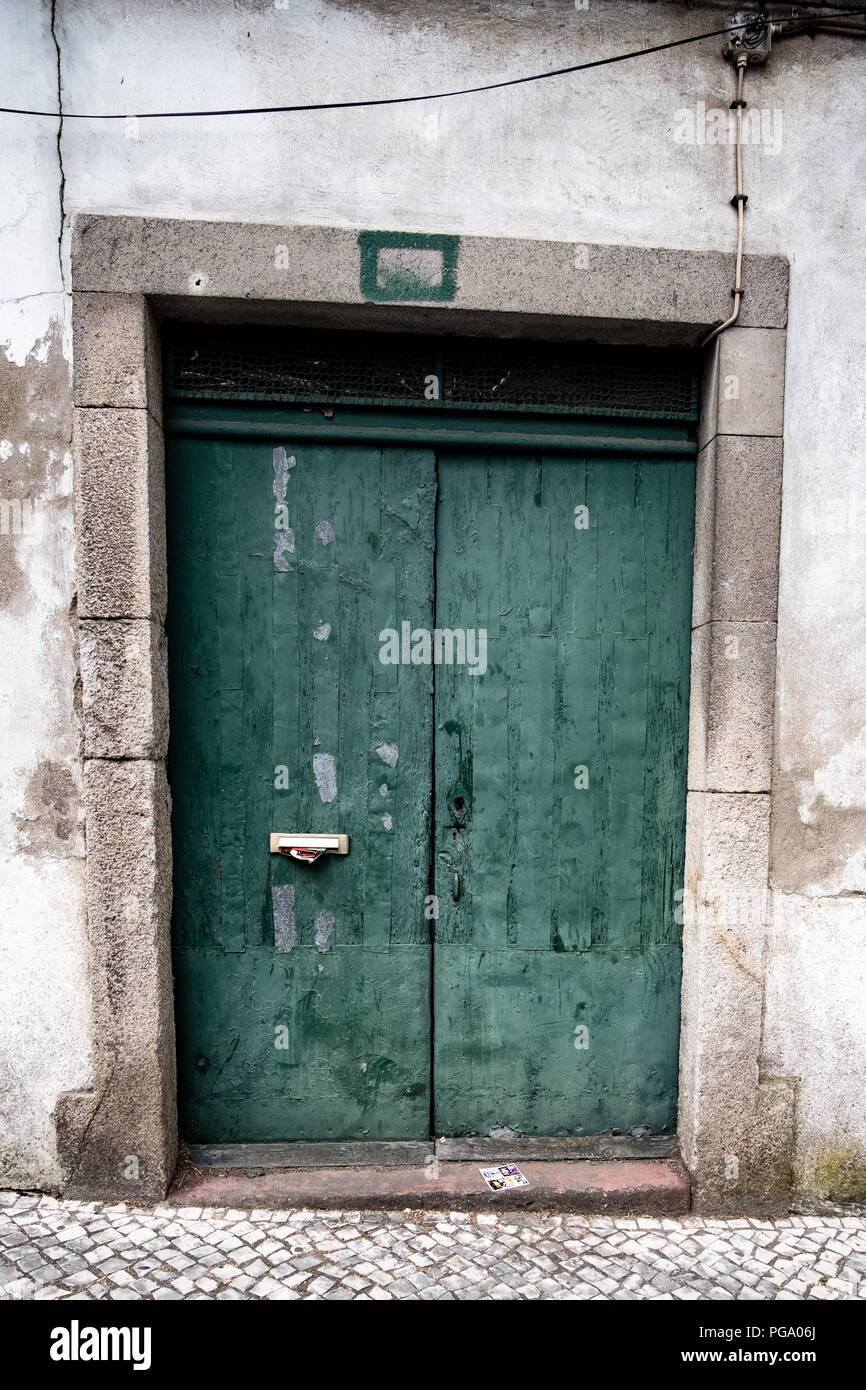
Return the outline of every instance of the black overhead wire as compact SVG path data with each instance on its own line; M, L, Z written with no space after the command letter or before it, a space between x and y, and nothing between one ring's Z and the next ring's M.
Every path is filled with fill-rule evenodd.
M44 117L67 120L80 120L174 119L196 117L262 115L379 107L436 100L497 90L549 79L642 57L741 30L744 26L740 23L645 48L540 73L459 89L404 96L246 108L233 108L196 111L97 113L40 110L0 106L0 113ZM790 32L807 32L819 29L824 22L866 13L866 7L817 15L806 21L794 21L798 27Z

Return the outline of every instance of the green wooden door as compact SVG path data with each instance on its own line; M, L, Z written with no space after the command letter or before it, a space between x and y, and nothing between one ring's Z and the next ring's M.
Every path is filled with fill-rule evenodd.
M656 1131L674 1126L679 1028L680 936L674 892L682 880L694 493L690 464L598 458L474 456L440 461L437 545L437 618L442 626L487 628L487 673L482 679L448 665L437 672L435 833L438 916L434 970L434 1121L437 1134L479 1132L508 1127L527 1134L588 1134L646 1124Z
M295 437L275 424L267 440L197 433L171 441L169 463L171 755L175 857L175 960L182 1121L185 1138L202 1141L420 1137L510 1127L528 1134L592 1133L647 1124L657 1131L675 1125L680 963L675 891L682 882L694 479L694 462L562 451L539 454L387 447ZM270 831L348 832L351 854L306 866L268 853ZM437 662L436 631L462 635L476 661ZM385 663L383 631L432 636Z
M379 664L377 634L407 611L432 621L435 459L425 450L295 445L278 437L270 444L181 439L171 445L167 467L170 553L171 780L175 866L174 934L181 1107L185 1137L198 1140L413 1138L429 1133L430 1094L429 928L422 909L429 886L429 784L432 750L431 671ZM269 852L270 831L350 834L350 854L308 866Z

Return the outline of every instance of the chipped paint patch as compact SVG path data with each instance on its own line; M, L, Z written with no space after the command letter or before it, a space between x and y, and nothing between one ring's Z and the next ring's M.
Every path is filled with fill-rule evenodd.
M63 355L64 329L62 318L50 318L46 332L43 315L51 300L41 297L27 303L41 305L36 316L43 324L35 340L29 336L37 321L28 319L29 327L20 342L0 344L0 398L3 402L0 495L0 529L15 540L0 545L0 609L17 624L19 618L28 626L34 620L50 624L52 653L60 642L65 648L70 634L67 612L74 590L71 501L71 454L61 446L71 437L69 362ZM23 653L22 641L29 643L20 630L6 635L3 651ZM27 658L9 673L9 679L29 680ZM56 669L51 659L38 659L39 678ZM23 710L26 706L19 689L18 703ZM39 528L44 508L46 526ZM26 357L19 362L19 347ZM65 706L58 717L66 718ZM4 313L4 331L9 326Z
M807 805L810 810L819 796L830 806L847 809L863 806L866 783L866 728L860 730L856 737L848 742L823 765L815 771L813 779L814 789L809 789Z
M389 790L387 784L383 783L379 785L379 791L382 796L386 796Z
M321 641L327 641L331 633L331 624L322 622L313 629L313 635L316 640Z
M22 300L6 300L3 305L3 335L0 348L6 361L15 366L38 365L43 366L48 364L56 346L64 359L68 362L69 352L68 328L64 318L62 292L28 296ZM9 224L4 220L4 230L9 231ZM50 312L52 301L56 307L54 313ZM48 314L46 327L46 309Z
M378 744L375 751L381 760L386 764L392 768L396 766L399 755L399 750L396 744L382 741Z
M334 929L334 913L328 910L320 910L317 914L315 920L315 949L323 954L330 951L330 938Z
M274 531L274 568L281 572L289 572L292 568L286 558L286 552L293 554L295 550L295 541L293 531L289 528L284 531Z
M382 822L386 831L391 831L393 826L393 821L390 813L385 813L382 817Z
M290 952L296 944L295 889L295 885L272 885L272 902L274 933L274 946L277 951Z
M80 831L81 810L78 785L72 769L64 763L42 758L29 778L21 808L13 814L13 822L18 833L17 850L29 854L45 854L68 853L77 842Z
M273 450L273 465L274 475L273 490L276 501L281 504L285 502L287 487L289 479L290 470L296 466L296 460L294 456L287 456L285 447L279 446Z
M337 792L336 774L334 757L329 754L321 753L313 755L313 766L314 776L320 799L324 803L330 803L335 799Z
M335 536L335 531L333 523L328 520L321 520L316 524L314 534L316 539L321 541L324 546L334 542Z
M857 849L846 859L842 871L842 880L846 887L846 891L860 894L866 892L866 851L862 846Z

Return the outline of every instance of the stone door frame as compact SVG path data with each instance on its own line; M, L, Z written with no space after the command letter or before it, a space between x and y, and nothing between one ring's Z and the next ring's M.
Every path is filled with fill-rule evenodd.
M75 505L94 1070L92 1089L61 1095L54 1113L66 1193L77 1196L158 1200L167 1191L177 1160L176 1067L170 942L171 888L170 800L165 767L169 719L165 630L166 586L160 318L167 317L235 323L289 323L301 326L693 346L728 312L733 257L727 253L333 228L86 215L75 218L72 245ZM741 320L705 350L698 443L678 1137L698 1208L721 1210L783 1207L790 1184L794 1101L792 1082L764 1074L761 1062L768 891L788 264L782 257L746 257Z

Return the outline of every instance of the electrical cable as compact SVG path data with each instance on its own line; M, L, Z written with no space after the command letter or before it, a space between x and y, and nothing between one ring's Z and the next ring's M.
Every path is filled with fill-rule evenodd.
M151 119L275 114L360 108L412 103L478 93L539 81L635 58L731 32L730 26L720 29L644 49L545 72L467 88L416 95L292 105L178 112L124 113L99 114L95 113L62 112L64 121L72 119L97 120L125 120L132 116L138 119ZM60 118L61 113L5 107L0 107L2 113Z
M726 34L740 32L744 25L732 23L719 29L645 48L544 72L461 89L415 95L263 107L164 112L89 113L40 110L0 106L0 114L22 115L66 120L94 120L101 121L198 118L221 116L266 115L367 108L407 104L486 92L537 82L651 55ZM742 284L745 196L743 190L742 143L743 83L748 57L744 51L737 58L738 73L736 106L736 192L731 202L736 204L738 223L735 281L732 291L734 306L731 316L710 332L701 344L701 349L737 321L743 292ZM826 32L849 36L866 37L866 24L859 26L849 23L853 15L866 16L866 7L777 22L765 18L773 33L780 37Z
M710 332L700 345L702 349L737 320L742 296L742 272L744 229L744 215L746 199L743 189L742 132L742 116L746 103L743 96L745 70L748 60L746 53L740 53L737 59L737 95L735 103L736 113L736 192L731 201L736 204L738 223L735 278L735 283L732 292L734 299L733 311L730 317Z
M536 82L634 59L734 32L743 26L728 25L719 29L629 52L544 72L461 89L398 97L388 97L304 104L191 111L102 113L50 111L0 106L0 113L70 120L125 121L131 117L142 120L280 114L365 108L422 102L480 93ZM811 22L812 26L820 25L825 19L846 18L856 14L866 14L866 7L825 15Z
M784 29L780 29L778 37L793 37L803 35L815 36L816 33L827 32L860 37L866 36L866 26L847 23L841 16L830 15L827 19L819 15L810 18L784 21ZM845 15L856 14L861 11L850 10Z
M700 344L701 350L737 321L743 294L742 275L745 207L748 200L743 190L742 131L743 112L747 104L743 97L744 75L749 60L747 49L742 49L737 55L737 97L730 105L736 109L736 192L730 202L736 205L738 223L735 281L732 291L734 302L732 314L709 333ZM866 26L825 22L839 17L831 15L792 20L785 25L772 22L764 15L759 17L763 19L771 32L779 37L792 37L807 34L813 37L820 32L838 33L848 36L866 37ZM848 11L846 17L861 11Z

